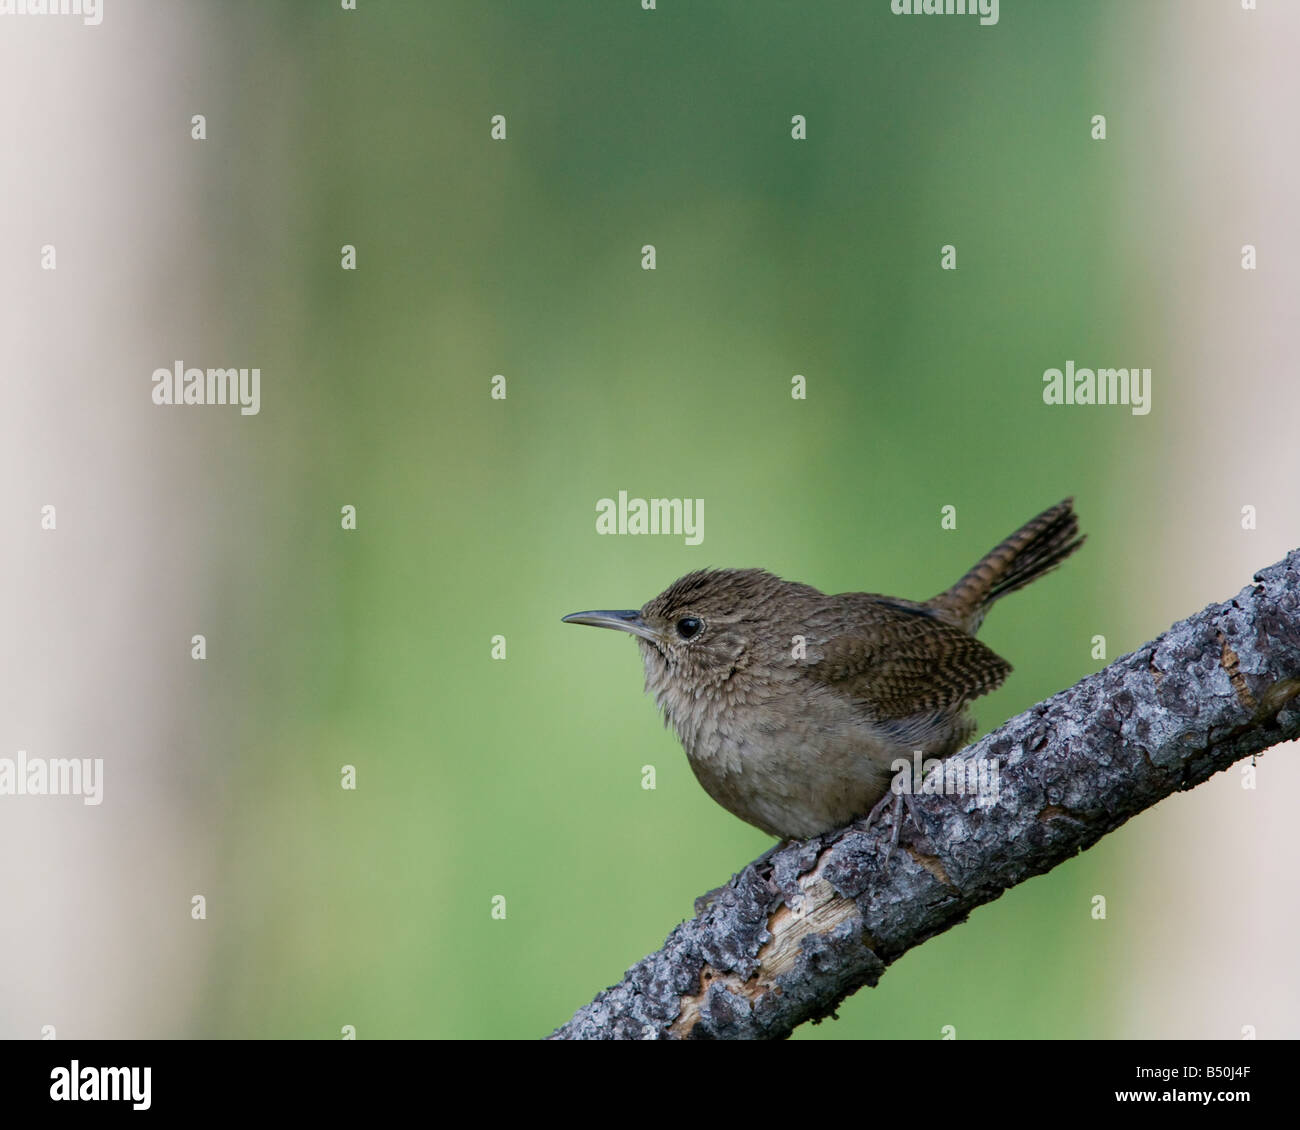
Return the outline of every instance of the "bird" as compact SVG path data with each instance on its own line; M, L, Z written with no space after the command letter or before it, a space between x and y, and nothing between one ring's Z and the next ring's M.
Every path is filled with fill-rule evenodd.
M946 758L967 744L975 729L970 702L1002 685L1013 667L975 637L992 604L1052 571L1084 543L1070 497L1031 519L981 558L953 586L922 602L863 592L829 594L758 568L699 569L681 577L638 609L584 611L562 617L564 622L629 632L637 641L648 691L682 743L694 775L708 794L730 813L782 841L808 839L867 817L868 824L890 799L895 762L921 752L928 758ZM895 812L894 842L901 817Z

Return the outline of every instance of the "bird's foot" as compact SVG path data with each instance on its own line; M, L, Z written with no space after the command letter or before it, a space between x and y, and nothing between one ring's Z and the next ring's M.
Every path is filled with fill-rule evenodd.
M869 830L887 808L891 808L892 830L884 855L883 864L887 864L898 843L903 821L904 809L916 829L923 830L916 814L912 794L906 791L898 792L892 790L884 795L872 808L863 825L864 830Z

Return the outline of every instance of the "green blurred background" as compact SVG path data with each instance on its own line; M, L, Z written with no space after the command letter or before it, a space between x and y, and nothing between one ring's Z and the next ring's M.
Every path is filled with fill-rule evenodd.
M138 338L99 357L153 490L118 499L122 524L136 508L172 509L190 523L128 537L131 556L183 613L117 645L167 676L167 703L127 687L137 709L173 711L135 772L161 790L129 818L106 806L92 841L132 836L140 856L186 860L119 908L171 900L164 927L117 926L121 969L163 952L176 999L69 1021L83 1035L334 1037L349 1023L362 1038L543 1036L660 942L693 902L771 844L707 798L647 696L631 640L559 624L576 609L637 606L698 566L760 566L829 591L868 590L922 599L948 586L988 548L1041 509L1073 493L1089 543L1061 572L998 606L981 637L1017 669L977 710L983 731L1105 664L1091 655L1098 633L1113 660L1211 599L1225 598L1300 538L1286 482L1246 470L1217 497L1229 460L1200 457L1196 436L1236 407L1224 373L1196 369L1188 341L1243 283L1240 223L1207 227L1186 195L1204 191L1215 209L1258 174L1233 167L1189 102L1199 58L1239 33L1259 52L1275 15L1242 16L1234 3L1002 3L999 23L891 15L888 0L699 2L361 2L355 14L330 3L110 5L101 29L56 32L98 56L98 103L80 104L72 141L102 130L131 160L94 165L123 193L116 243L84 272L110 309L143 320ZM1197 939L1195 885L1163 905L1133 884L1198 828L1135 823L919 948L804 1037L1066 1037L1237 1034L1231 1007L1188 1032L1175 1007L1132 1008L1155 922L1187 913ZM157 409L147 401L149 371L174 361L262 367L262 411ZM1152 367L1153 412L1044 406L1041 373L1066 363ZM595 502L618 494L705 499L704 540L596 535ZM1268 538L1241 534L1237 511L1257 483L1279 491ZM43 1016L39 994L10 998L7 1034L24 1033ZM147 276L117 292L112 255L153 259ZM57 58L62 40L24 25L20 30ZM191 569L167 564L198 537L203 550ZM207 922L187 920L192 891L208 896ZM194 631L207 632L209 659L187 659ZM1115 908L1105 924L1088 916L1096 892ZM208 141L190 140L190 114L207 114ZM148 68L131 61L149 43L168 61ZM958 270L940 270L942 245L956 245ZM342 245L357 247L357 271L339 269ZM1091 139L1094 113L1108 115L1108 140ZM357 507L357 531L340 529L341 506ZM641 270L641 245L657 247L657 270ZM791 399L791 375L807 376L807 400ZM356 766L356 792L339 788L342 765ZM792 115L807 117L807 141L791 140ZM506 115L507 140L490 138L492 115Z

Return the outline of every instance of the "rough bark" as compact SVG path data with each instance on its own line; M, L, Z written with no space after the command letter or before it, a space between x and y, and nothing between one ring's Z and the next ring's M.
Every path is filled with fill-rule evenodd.
M1141 811L1270 746L1300 736L1300 550L1295 550L1233 598L1177 623L1156 640L1023 713L955 756L954 763L991 759L998 765L998 798L991 806L970 795L917 795L912 799L920 831L907 822L888 866L881 867L890 826L885 820L865 832L857 825L784 848L746 868L695 918L673 929L661 950L643 959L551 1036L555 1039L783 1038L804 1021L830 1015L837 1003L863 985L874 986L886 968L911 948L965 920L972 909L1080 852Z

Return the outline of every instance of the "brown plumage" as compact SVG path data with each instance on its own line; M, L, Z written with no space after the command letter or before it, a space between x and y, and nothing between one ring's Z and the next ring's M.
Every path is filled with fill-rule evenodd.
M974 637L988 609L997 600L1049 572L1082 544L1070 498L1031 520L985 556L950 589L922 603L865 593L830 595L757 569L698 570L681 578L639 610L575 613L564 620L626 630L638 637L648 689L682 741L697 778L714 799L745 821L781 838L806 838L867 814L889 789L893 762L918 750L928 757L945 757L963 746L974 731L967 704L1003 683L1012 667Z

